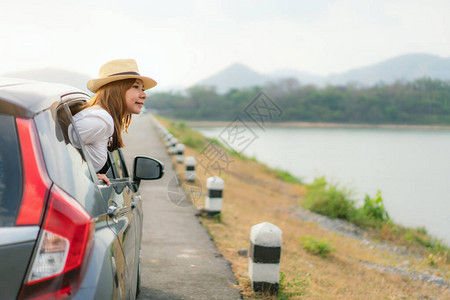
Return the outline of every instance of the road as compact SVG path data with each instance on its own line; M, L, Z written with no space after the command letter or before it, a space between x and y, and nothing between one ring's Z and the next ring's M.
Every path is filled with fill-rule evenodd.
M138 299L241 299L239 290L233 287L237 282L228 262L217 250L208 233L195 216L196 210L193 206L183 203L176 205L170 201L169 191L177 191L174 168L169 156L159 138L149 115L134 116L128 134L123 134L126 146L123 152L131 173L132 161L136 155L143 155L153 157L165 163L165 174L162 179L154 181L142 181L140 191L144 201L144 219L141 264L141 293Z

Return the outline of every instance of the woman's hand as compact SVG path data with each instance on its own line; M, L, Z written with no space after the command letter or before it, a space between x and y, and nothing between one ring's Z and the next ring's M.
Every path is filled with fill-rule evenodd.
M105 182L107 186L108 185L109 187L110 183L110 182L107 176L105 175L107 174L97 174L98 180L101 180Z

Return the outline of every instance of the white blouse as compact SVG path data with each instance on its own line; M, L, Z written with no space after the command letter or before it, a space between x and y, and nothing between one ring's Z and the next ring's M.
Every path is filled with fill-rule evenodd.
M114 123L110 114L105 110L99 106L95 105L80 112L73 116L74 123L86 149L87 153L91 160L94 168L96 172L100 171L107 161L108 143L114 132ZM68 134L71 142L76 148L81 148L78 138L73 129L72 124L70 124L68 128Z

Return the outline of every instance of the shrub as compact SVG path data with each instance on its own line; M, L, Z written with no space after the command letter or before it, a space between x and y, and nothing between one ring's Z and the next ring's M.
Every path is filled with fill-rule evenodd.
M201 138L196 137L191 135L187 135L189 136L185 136L182 140L182 143L197 150L202 148L205 147L204 144L204 140Z
M317 255L321 257L325 257L329 255L332 252L336 250L328 244L330 243L325 239L321 239L319 240L314 237L310 236L305 236L301 238L302 246L309 252L313 254Z
M315 179L313 183L307 186L308 190L303 205L305 208L317 213L333 218L338 218L348 221L365 228L380 228L384 223L391 221L384 205L380 190L376 193L375 199L366 194L363 207L357 208L355 202L350 198L351 194L349 190L344 188L339 188L337 184L331 184L326 181L324 177L320 177Z
M313 183L307 186L308 190L304 202L304 207L314 212L334 218L338 218L350 221L353 219L356 214L356 209L354 205L354 201L350 199L350 192L344 189L339 189L337 185L327 183L324 177L320 177L315 179Z
M361 208L364 214L370 218L381 221L389 220L389 216L384 206L384 205L380 190L378 190L376 194L375 198L371 198L368 194L365 195L364 204L362 208Z

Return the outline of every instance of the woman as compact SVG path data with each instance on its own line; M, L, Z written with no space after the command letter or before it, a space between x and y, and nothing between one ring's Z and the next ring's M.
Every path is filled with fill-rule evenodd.
M73 116L74 123L94 167L96 171L99 180L103 180L106 184L110 184L109 180L105 174L108 168L107 163L107 156L108 150L113 151L125 146L121 137L122 131L126 132L131 122L132 114L139 114L146 98L145 90L149 89L156 86L156 82L151 78L140 75L135 60L131 59L119 59L108 62L101 67L99 73L99 78L88 81L87 88L96 94L90 102L81 108L81 111L77 113ZM75 146L79 148L79 143L77 137L70 124L68 132L70 140Z

